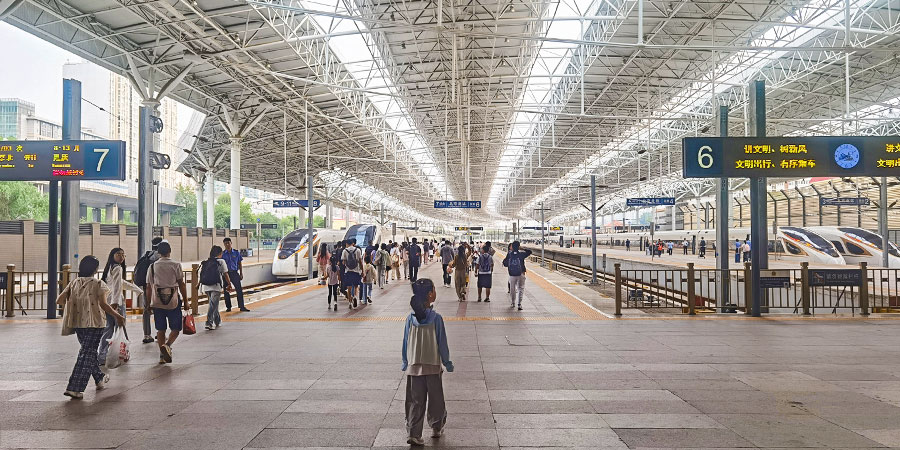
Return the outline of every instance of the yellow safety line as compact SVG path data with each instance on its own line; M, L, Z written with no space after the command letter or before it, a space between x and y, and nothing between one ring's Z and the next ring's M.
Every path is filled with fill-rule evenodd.
M592 308L569 293L551 283L543 277L532 271L526 273L526 276L547 292L581 319L590 320L610 320Z

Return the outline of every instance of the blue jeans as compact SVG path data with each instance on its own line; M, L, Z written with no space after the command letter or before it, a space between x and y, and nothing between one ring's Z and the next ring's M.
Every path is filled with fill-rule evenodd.
M360 302L365 303L372 295L373 283L361 283L360 286Z
M99 346L98 361L100 365L105 365L106 360L109 347L109 341L112 337L116 326L116 322L114 316L106 313L106 325L103 330ZM126 314L126 307L125 309L124 299L118 308L118 312L124 317Z

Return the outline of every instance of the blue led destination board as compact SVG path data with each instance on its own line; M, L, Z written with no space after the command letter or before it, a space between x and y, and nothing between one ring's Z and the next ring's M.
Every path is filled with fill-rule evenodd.
M683 139L683 177L688 178L748 177L790 177L794 178L840 176L900 176L900 136L815 136L811 137L700 137Z
M434 200L434 208L457 208L480 209L481 207L481 201L461 200L458 201L454 200Z
M653 197L649 198L626 198L626 206L630 207L645 206L655 206L666 205L671 206L675 204L675 197Z
M308 200L273 200L273 208L296 208L301 207L305 208L308 204ZM314 198L313 203L313 207L316 208L320 207L320 200Z
M0 181L57 181L94 180L125 180L126 146L124 141L78 140L54 141L27 140L29 141L0 141Z

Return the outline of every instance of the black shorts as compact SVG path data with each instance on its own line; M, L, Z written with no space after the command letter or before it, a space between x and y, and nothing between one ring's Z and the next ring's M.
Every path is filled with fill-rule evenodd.
M483 288L490 289L492 286L492 274L477 274L477 288Z

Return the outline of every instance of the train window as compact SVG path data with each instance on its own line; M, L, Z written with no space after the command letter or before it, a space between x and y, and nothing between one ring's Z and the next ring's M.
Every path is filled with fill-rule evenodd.
M846 241L845 244L848 252L853 255L862 256L867 256L870 254L862 248L852 242Z
M841 241L837 240L833 240L835 241L831 241L839 252L839 253L843 254L847 253L843 246Z
M769 240L768 243L768 247L767 245L768 252L775 252L775 241L773 240Z
M792 243L786 241L785 245L787 252L792 254L795 255L803 255L804 253L801 249Z

